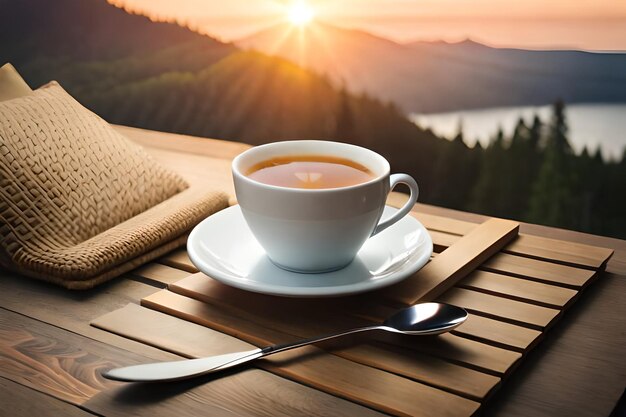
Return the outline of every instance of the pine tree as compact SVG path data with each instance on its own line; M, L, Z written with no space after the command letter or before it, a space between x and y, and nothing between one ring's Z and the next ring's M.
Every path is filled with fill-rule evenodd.
M339 94L339 105L336 122L336 127L334 137L334 139L342 141L349 141L355 139L355 134L354 117L349 98L345 86L343 86Z
M551 120L544 150L543 160L536 179L533 184L529 205L527 221L566 228L578 228L579 220L576 215L579 202L576 193L576 184L571 147L567 139L567 124L565 118L565 108L562 101L557 101L553 107L553 115Z
M504 134L501 126L498 131L484 152L481 159L480 170L477 180L474 184L470 197L469 210L496 216L507 217L506 208L502 208L505 203L505 197L502 192L508 185L510 178L507 165Z
M527 211L530 197L532 184L535 180L540 162L540 155L538 151L538 146L541 136L541 123L536 116L530 128L526 126L524 120L520 118L514 132L510 146L505 154L506 164L505 169L507 169L509 180L501 194L504 196L502 216L518 219L522 219Z
M482 149L480 148L472 149L468 147L464 140L462 128L462 123L459 123L459 130L453 139L447 144L445 148L440 154L435 165L434 177L437 182L432 199L434 203L442 206L459 209L465 209L467 205L473 185L476 181L479 174L479 168Z
M529 140L530 146L536 150L538 150L542 134L543 126L542 122L536 113L533 119L533 122L529 130Z

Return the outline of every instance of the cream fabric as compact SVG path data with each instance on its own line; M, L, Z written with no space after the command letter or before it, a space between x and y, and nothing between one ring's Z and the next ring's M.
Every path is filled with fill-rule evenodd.
M73 288L86 288L116 275L115 269L122 270L121 265L138 259L162 245L177 241L177 246L185 242L182 236L207 215L226 206L228 198L220 193L185 190L188 186L183 179L159 165L140 147L119 134L101 118L84 108L56 83L52 82L29 95L0 103L0 263L23 274L45 279Z
M18 73L11 63L8 63L0 67L0 102L3 101L24 96L32 92L31 88L27 84Z

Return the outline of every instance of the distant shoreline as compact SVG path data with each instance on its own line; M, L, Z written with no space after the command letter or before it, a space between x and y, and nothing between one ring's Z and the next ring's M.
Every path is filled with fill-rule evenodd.
M551 105L541 106L499 107L483 109L427 114L410 114L409 119L421 127L429 128L437 135L451 139L457 134L461 125L465 142L473 148L478 140L483 147L487 146L501 126L506 137L511 135L520 117L523 117L528 126L536 113L544 123L550 120L551 112ZM566 115L569 128L568 137L575 152L580 153L585 145L589 153L594 154L599 145L605 160L620 160L626 147L626 103L619 104L607 103L567 104Z

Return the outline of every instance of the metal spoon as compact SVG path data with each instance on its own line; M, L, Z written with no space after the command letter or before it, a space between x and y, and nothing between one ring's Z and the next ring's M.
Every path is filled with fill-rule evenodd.
M465 321L468 315L464 309L456 306L439 303L421 303L405 309L401 310L385 320L382 324L348 330L338 333L311 338L291 343L275 345L257 349L197 359L147 364L126 367L113 369L103 373L103 377L114 380L128 382L156 382L175 381L199 376L233 367L250 361L276 353L346 335L374 330L381 330L395 333L411 335L433 335L450 331Z

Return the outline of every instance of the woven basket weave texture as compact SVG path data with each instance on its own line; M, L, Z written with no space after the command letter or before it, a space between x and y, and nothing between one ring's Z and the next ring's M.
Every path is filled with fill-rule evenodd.
M226 197L218 193L186 189L188 185L181 177L158 164L139 146L120 135L103 120L80 105L56 83L52 82L29 95L0 103L0 264L21 273L61 284L71 288L86 288L116 275L113 269L163 245L176 241L201 219L226 205Z

